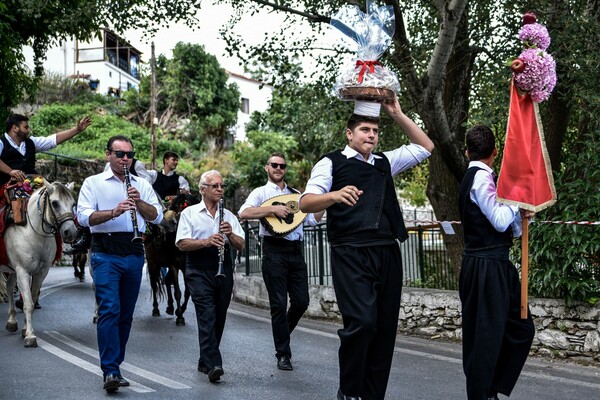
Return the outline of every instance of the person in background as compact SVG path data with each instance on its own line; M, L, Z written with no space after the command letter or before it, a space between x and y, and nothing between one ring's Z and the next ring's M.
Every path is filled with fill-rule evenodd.
M520 314L521 289L518 271L509 259L509 251L514 237L520 236L522 232L522 218L530 218L535 213L496 202L496 192L495 173L491 170L497 153L494 134L488 126L476 125L467 132L466 142L467 146L466 154L470 162L461 184L459 195L459 206L465 244L459 281L459 293L462 305L463 367L466 378L467 396L469 400L498 399L498 393L509 396L517 381L529 353L535 333L534 325L529 311L526 319L521 319Z
M150 181L154 189L163 201L168 196L174 196L180 193L188 194L190 190L190 186L187 180L182 176L175 172L179 161L179 157L175 152L168 151L163 154L163 167L162 171L149 170Z
M129 169L135 154L131 140L124 136L119 135L109 138L105 153L110 166L109 170L85 179L80 190L77 205L77 218L80 225L90 227L92 237L90 263L95 287L95 295L98 307L97 335L100 363L104 378L104 389L110 393L118 390L120 386L128 386L129 382L121 375L120 366L124 359L133 319L133 315L140 287L144 262L144 248L141 238L134 240L135 227L140 233L145 230L146 221L157 224L163 219L162 206L150 184L145 180L133 175L129 175L129 184L123 168Z
M137 176L146 180L152 184L152 178L144 163L137 158L133 158L129 170L130 175ZM111 169L110 163L106 163L104 170L105 172Z
M337 395L338 400L361 399L384 399L387 387L396 338L402 286L402 261L398 241L406 240L407 236L393 181L395 175L414 166L429 157L434 146L426 134L401 109L397 99L382 104L383 108L405 133L411 143L390 151L373 153L379 141L379 103L356 102L354 112L350 117L345 131L348 143L344 150L335 151L326 155L314 166L305 191L300 200L300 209L305 212L327 211L327 231L330 244L332 277L339 308L343 319L343 328L338 331L340 339L339 359L340 371L340 385Z
M277 366L280 370L292 370L290 339L290 335L309 305L308 278L307 268L302 251L303 229L302 224L288 234L277 237L273 235L261 224L259 230L259 236L263 238L262 274L269 297L273 338L276 352ZM287 166L284 154L276 152L270 155L264 168L267 175L268 181L265 185L253 190L239 210L239 216L243 219L258 219L271 216L285 219L291 211L284 205L273 205L266 207L260 207L265 201L275 196L300 192L288 186L285 181ZM323 215L324 210L315 215L309 214L304 223L312 226L316 225ZM288 311L288 293L290 306Z
M225 186L221 174L215 169L202 174L199 183L202 201L198 204L185 208L181 214L177 231L176 244L181 251L187 252L186 261L186 284L190 291L196 312L200 353L197 370L207 375L211 383L218 382L224 373L222 356L219 348L224 329L226 317L233 290L233 263L231 253L231 246L240 252L244 246L244 232L236 217L229 210L221 209L219 203L223 196ZM217 276L221 264L223 276Z

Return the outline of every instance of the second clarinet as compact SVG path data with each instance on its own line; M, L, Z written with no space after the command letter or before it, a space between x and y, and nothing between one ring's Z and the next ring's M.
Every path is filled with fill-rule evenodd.
M137 211L134 209L130 211L131 213L131 217L133 228L133 237L131 241L134 243L138 243L144 241L139 231L137 219ZM126 188L127 192L131 185L129 171L127 165L123 164L123 171L125 178Z
M225 276L223 269L223 265L225 253L225 244L219 248L219 256L218 269L216 277L224 278ZM222 197L219 201L219 221L218 219L219 227L219 233L222 234L221 228L220 227L224 220L224 200ZM224 234L222 239L225 239Z

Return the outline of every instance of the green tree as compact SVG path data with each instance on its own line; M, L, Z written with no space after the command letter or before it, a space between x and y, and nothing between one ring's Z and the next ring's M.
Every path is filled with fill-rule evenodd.
M236 124L240 94L236 85L227 83L228 77L226 72L220 65L215 57L207 53L201 45L179 42L173 50L173 57L169 59L162 55L157 58L156 76L157 94L157 114L161 131L172 139L187 141L196 152L207 148L212 153L222 151L230 133L230 128ZM150 76L144 76L141 81L139 92L130 91L125 94L127 112L136 114L138 122L148 125L150 102Z
M298 144L295 138L291 136L279 133L256 131L249 131L247 134L247 142L235 142L232 153L232 157L236 165L235 179L240 182L240 184L249 188L253 188L264 185L266 178L266 174L263 168L270 154L274 152L281 152L287 155L292 154L297 150ZM304 186L297 186L299 182L296 178L296 163L287 160L290 166L286 176L287 182L291 185L299 188Z
M222 150L229 135L229 128L235 124L239 107L240 94L236 84L227 84L228 77L225 71L214 56L207 53L202 45L179 43L173 48L173 58L167 65L167 72L164 84L169 106L173 112L183 118L190 118L193 127L198 139L203 138L197 133L202 133L207 138L212 140L214 149L218 151Z
M520 44L516 38L523 12L532 9L536 11L539 20L549 28L553 41L550 51L556 58L559 81L552 98L541 107L552 164L556 170L560 169L567 142L581 134L579 121L595 119L591 104L597 100L598 65L600 28L600 2L593 0L535 0L518 3L506 0L492 2L480 0L425 1L404 2L389 0L384 2L393 7L396 18L396 29L391 47L383 56L383 64L398 73L401 83L404 110L416 112L436 146L429 163L428 196L438 218L442 220L458 220L457 200L459 184L468 163L463 152L466 129L474 123L488 123L503 133L507 114L510 71L504 64L518 54ZM316 0L276 1L250 0L246 2L222 0L248 12L262 9L286 14L288 25L282 28L281 33L270 36L258 46L250 46L224 29L230 51L245 60L258 59L264 65L285 67L300 57L312 54L320 68L306 74L312 76L324 72L323 81L328 85L339 68L337 61L344 50L332 44L331 50L315 54L317 37L330 21L330 15L342 6L363 3L339 0L326 2ZM444 237L453 265L458 270L462 253L462 230L458 229L457 234ZM308 21L316 35L304 38L293 37L286 42L281 41L300 19ZM229 24L235 24L237 16Z
M0 74L4 82L0 87L0 117L4 117L12 107L20 103L27 91L31 96L35 93L37 78L42 77L42 65L48 47L57 41L75 36L80 40L87 40L98 34L100 29L108 27L120 34L128 29L141 28L151 35L166 21L192 24L196 22L195 13L189 11L200 7L200 0L184 0L169 2L153 0L148 1L134 0L126 1L80 0L50 1L42 0L0 0ZM32 75L25 69L22 48L26 45L32 45L34 52L35 71Z

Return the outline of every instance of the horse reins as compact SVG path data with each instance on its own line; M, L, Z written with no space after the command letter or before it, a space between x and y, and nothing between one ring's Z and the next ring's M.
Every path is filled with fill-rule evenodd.
M36 233L41 236L55 236L59 231L62 224L70 220L74 222L74 217L73 212L67 212L62 214L57 217L54 212L51 206L50 208L51 217L55 220L53 224L46 220L45 216L48 212L47 210L49 203L49 195L45 186L40 191L37 201L37 210L42 222L42 230L45 235L38 233L28 217L29 224ZM44 209L42 212L41 200L43 196L44 200ZM47 226L50 230L45 230Z

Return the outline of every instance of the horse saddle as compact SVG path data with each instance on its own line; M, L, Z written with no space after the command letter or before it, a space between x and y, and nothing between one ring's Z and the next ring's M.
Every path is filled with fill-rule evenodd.
M11 223L11 221L18 225L25 225L27 221L26 217L27 213L27 209L29 197L21 197L14 194L15 188L7 188L4 193L6 200L7 207L5 210L5 224Z

